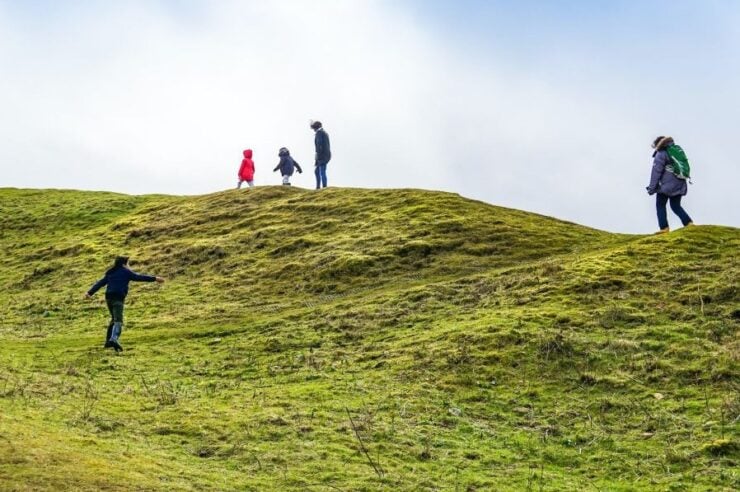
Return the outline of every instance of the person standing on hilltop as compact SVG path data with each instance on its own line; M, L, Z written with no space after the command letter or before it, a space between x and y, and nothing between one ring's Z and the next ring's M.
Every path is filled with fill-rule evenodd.
M286 186L291 186L290 177L294 174L294 170L298 170L298 174L303 172L299 164L291 157L288 149L284 147L279 150L280 161L273 171L274 172L280 170L282 178L282 184Z
M129 282L133 281L162 283L166 280L161 277L136 274L128 268L129 258L124 256L115 257L113 266L107 270L102 279L95 283L84 296L89 299L101 288L107 285L105 297L107 306L112 318L108 326L105 348L113 348L118 352L124 351L118 340L122 332L124 304L128 291Z
M252 159L252 149L247 149L242 152L244 157L241 164L238 174L238 184L237 189L241 188L243 182L247 182L250 189L255 185L253 181L255 169L253 160Z
M655 150L653 154L653 164L650 183L646 188L649 195L656 194L656 206L659 229L657 234L668 233L670 229L668 223L666 206L669 201L671 209L680 219L685 227L693 225L693 221L681 205L681 198L687 194L687 179L676 168L676 164L669 153L669 148L676 146L672 137L659 136L654 141L652 146ZM685 165L688 169L688 159ZM678 149L685 158L682 150Z
M314 140L316 153L315 156L315 166L316 188L327 187L327 178L326 169L331 157L330 142L329 137L325 130L324 130L320 121L313 121L310 126L315 132L315 138Z

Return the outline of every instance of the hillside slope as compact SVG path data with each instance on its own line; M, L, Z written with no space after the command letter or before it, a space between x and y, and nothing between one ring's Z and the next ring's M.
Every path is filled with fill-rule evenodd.
M740 232L735 228L700 226L658 237L616 235L541 216L467 200L451 194L410 190L327 189L317 193L293 188L269 187L194 197L140 196L68 191L0 189L0 490L167 490L600 490L732 490L739 487L738 397ZM122 355L101 349L107 319L102 294L90 303L81 297L117 254L131 254L133 270L167 276L165 285L134 284L127 305Z

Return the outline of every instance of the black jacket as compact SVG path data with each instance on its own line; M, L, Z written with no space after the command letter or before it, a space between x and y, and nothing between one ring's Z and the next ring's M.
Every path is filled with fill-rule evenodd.
M129 282L133 281L148 282L153 282L157 279L154 276L142 275L136 273L124 267L120 267L109 270L104 277L97 282L93 286L88 292L89 295L93 295L101 288L107 285L106 291L106 295L114 295L121 298L125 298L128 293L129 286Z
M316 165L323 165L328 164L331 158L330 143L329 137L327 133L321 128L316 131L315 138L316 158Z
M282 176L291 176L294 174L294 170L297 169L299 173L302 173L302 170L299 164L288 154L280 154L280 160L274 171L280 170Z

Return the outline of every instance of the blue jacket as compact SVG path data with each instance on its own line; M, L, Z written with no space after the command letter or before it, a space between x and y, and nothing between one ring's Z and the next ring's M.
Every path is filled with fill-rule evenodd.
M327 165L331 158L330 143L328 134L321 128L316 131L315 137L315 141L316 157L315 156L316 165Z
M297 169L299 173L302 173L302 170L299 164L287 153L279 153L280 160L273 172L280 170L282 176L291 176L294 174L294 170Z
M654 159L651 176L651 180L647 190L650 195L658 193L671 197L687 194L687 181L677 177L669 170L665 168L672 161L666 150L659 150L654 154Z
M152 276L138 274L124 267L120 267L108 271L103 278L96 282L87 293L92 296L101 288L107 285L106 291L106 295L113 294L125 298L128 293L129 282L133 281L148 282L152 282L156 281L156 277Z

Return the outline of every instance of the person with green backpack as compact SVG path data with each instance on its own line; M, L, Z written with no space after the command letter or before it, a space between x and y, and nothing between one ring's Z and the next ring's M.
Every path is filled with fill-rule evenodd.
M647 187L648 195L656 194L656 206L659 229L658 234L670 232L667 216L666 205L670 202L671 209L680 219L685 227L693 224L692 220L681 205L681 198L686 195L688 190L687 181L690 181L690 166L685 153L681 147L676 145L672 137L659 136L655 139L652 146L655 150L653 154L653 164L650 183Z

